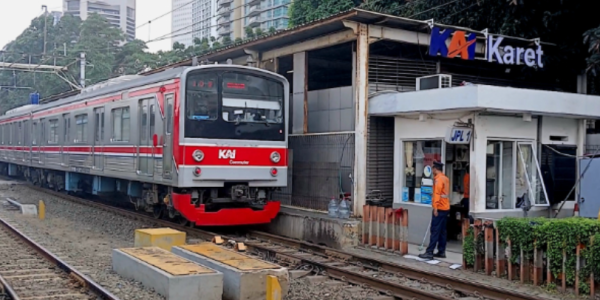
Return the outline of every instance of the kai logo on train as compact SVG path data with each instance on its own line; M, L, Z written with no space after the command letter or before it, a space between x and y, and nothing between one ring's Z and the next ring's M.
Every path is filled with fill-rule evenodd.
M505 38L500 36L495 36L491 34L485 34L485 45L480 45L481 49L478 53L485 53L484 59L490 62L494 62L504 65L526 65L530 67L544 68L543 58L544 52L537 40L532 47L519 47L511 45L504 45ZM474 60L477 49L477 34L461 30L447 29L443 29L433 26L431 34L429 52L430 56L441 56L447 58L452 58L459 57L465 60Z
M221 159L235 159L236 154L236 150L219 150L218 158Z

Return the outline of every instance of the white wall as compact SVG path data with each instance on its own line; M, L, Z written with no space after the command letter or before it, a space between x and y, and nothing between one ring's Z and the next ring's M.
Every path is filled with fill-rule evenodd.
M580 121L577 119L571 119L551 117L546 116L542 118L541 139L542 144L556 144L573 145L577 145L577 141L578 125ZM551 141L549 136L562 136L567 137L567 141Z

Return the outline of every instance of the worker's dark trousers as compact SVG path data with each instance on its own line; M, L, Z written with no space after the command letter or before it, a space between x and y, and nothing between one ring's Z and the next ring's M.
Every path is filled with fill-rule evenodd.
M447 237L447 230L446 230L449 211L444 211L438 210L438 215L437 217L432 214L430 241L429 245L425 253L433 254L436 247L437 246L438 251L440 254L444 254L446 249Z

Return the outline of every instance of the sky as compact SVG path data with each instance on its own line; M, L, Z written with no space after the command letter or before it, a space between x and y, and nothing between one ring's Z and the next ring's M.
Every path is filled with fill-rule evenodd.
M62 11L62 0L28 0L12 1L4 0L5 3L2 8L3 16L0 20L0 49L20 35L30 24L32 19L42 14L42 5L46 5L49 11ZM160 16L171 11L171 0L137 0L136 17L137 27L144 25L136 30L136 38L146 41L150 39L155 39L171 32L171 15L169 14L157 20L153 21L149 31L148 21ZM148 44L149 51L154 52L161 50L170 50L171 46L170 39L153 42Z

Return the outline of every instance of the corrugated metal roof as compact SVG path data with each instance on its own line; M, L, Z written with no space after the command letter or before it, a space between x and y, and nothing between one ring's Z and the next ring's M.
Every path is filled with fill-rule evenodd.
M377 25L423 32L428 32L428 21L411 19L357 8L353 8L324 18L265 35L211 51L198 57L198 61L210 60L213 61L223 61L229 58L234 58L246 55L243 48L261 51L273 49L300 42L305 40L347 29L344 25L342 21L353 21L366 24L375 24ZM146 75L155 73L175 67L192 65L192 58L143 73L141 75ZM444 28L451 28L461 30L466 30L471 32L484 33L480 31L457 26L435 23L435 25ZM531 43L535 39L527 39L493 34L496 36L501 36L515 40L524 43ZM542 43L545 45L554 45L549 43Z
M199 62L216 56L216 54L233 53L238 52L240 55L233 55L233 58L244 55L243 48L258 47L268 41L277 40L294 35L299 34L306 30L325 25L338 22L341 26L341 21L358 14L357 9L351 9L315 21L303 24L269 34L264 35L253 39L250 39L208 52L198 57ZM143 75L153 74L170 68L182 66L191 66L193 59L189 59L161 67L147 72L141 73ZM312 37L328 33L326 29L323 33L310 34L309 38Z

